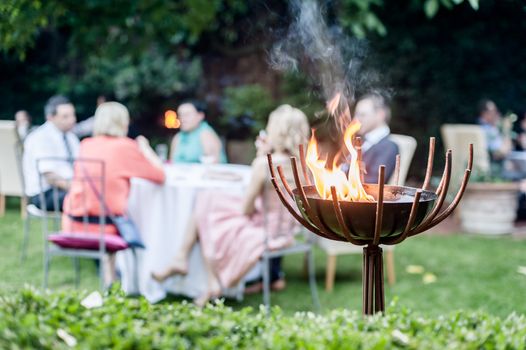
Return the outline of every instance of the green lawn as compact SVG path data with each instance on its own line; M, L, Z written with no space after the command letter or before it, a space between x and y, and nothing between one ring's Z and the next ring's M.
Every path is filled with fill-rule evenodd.
M460 234L448 236L421 236L406 241L395 250L397 282L393 287L386 286L386 303L397 298L398 304L428 315L436 315L458 309L482 309L500 317L515 312L526 314L526 277L516 272L518 265L526 265L526 242L508 237L491 238ZM11 200L5 217L0 218L0 236L2 240L0 247L0 293L6 294L28 283L40 287L42 282L42 239L37 222L32 228L28 259L23 263L19 260L22 235L22 224L16 202ZM316 264L321 303L323 310L338 308L361 309L361 255L339 257L336 284L333 293L326 293L323 288L325 261L324 253L316 250ZM311 303L308 285L302 274L302 257L290 257L285 259L284 268L287 278L288 286L286 291L272 294L272 304L281 306L287 312L311 309ZM66 258L57 258L52 261L50 287L54 289L74 288L73 268L71 260ZM80 289L95 289L98 284L94 263L85 260L82 264L82 279ZM410 274L406 272L407 265L420 265L438 277L436 283L424 284L421 275ZM227 303L235 307L256 306L261 302L261 295L247 297L241 304L231 300Z

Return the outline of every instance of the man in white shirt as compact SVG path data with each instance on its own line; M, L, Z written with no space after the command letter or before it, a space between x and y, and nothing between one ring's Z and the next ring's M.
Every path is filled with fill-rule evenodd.
M23 167L26 190L26 194L29 198L31 203L42 209L51 210L55 209L52 186L57 187L59 209L61 209L63 200L73 176L73 160L77 157L79 148L79 140L71 131L76 122L75 107L65 96L53 96L48 101L45 107L46 122L27 137L24 143ZM63 161L52 161L43 159L51 157L66 159ZM40 182L38 169L43 176Z
M359 133L362 138L362 150L363 154L362 159L365 165L365 172L364 179L366 183L378 183L378 169L380 165L385 165L385 181L387 182L393 174L396 164L396 156L399 151L397 145L389 139L390 131L388 124L391 118L391 113L390 108L384 97L379 94L371 93L360 98L356 104L355 113L355 118L362 124ZM344 164L343 169L348 170L348 164Z

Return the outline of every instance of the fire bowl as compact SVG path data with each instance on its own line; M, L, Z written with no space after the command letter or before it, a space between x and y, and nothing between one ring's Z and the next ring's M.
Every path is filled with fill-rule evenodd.
M409 219L412 206L417 189L412 187L385 185L384 189L383 216L380 237L394 237L400 235L404 230ZM352 237L359 240L370 241L374 239L375 225L375 219L377 207L377 202L361 202L339 201L343 217ZM342 240L346 240L337 219L332 200L320 198L314 186L304 186L303 188L308 202L319 218L331 231L341 236ZM432 209L437 197L436 193L429 191L422 191L414 222L411 229L416 228L425 218ZM293 192L295 200L302 216L313 225L316 226L307 214L301 200L298 189L294 189ZM364 184L365 191L377 200L379 188L377 184Z

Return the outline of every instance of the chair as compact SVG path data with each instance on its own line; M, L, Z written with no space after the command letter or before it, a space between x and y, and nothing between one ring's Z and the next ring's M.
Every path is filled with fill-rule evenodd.
M263 200L264 224L266 236L265 243L266 247L260 261L260 267L263 284L263 300L266 310L269 311L271 303L270 272L270 259L297 254L304 254L308 270L308 277L314 309L318 311L320 307L315 277L314 253L312 240L313 235L302 228L300 229L296 222L281 202L270 182L264 185L262 200ZM293 244L289 246L279 249L272 249L269 246L269 232L277 232L278 235L289 236L291 232L295 232ZM238 286L237 291L237 300L242 300L246 280L242 280ZM282 164L275 162L276 164L281 165L284 169L291 168L288 162ZM285 174L292 173L285 170Z
M22 185L18 171L16 150L20 142L17 136L15 122L13 121L0 121L0 216L3 216L5 209L5 197L7 196L24 197L23 185Z
M336 270L337 260L337 255L354 254L362 254L363 247L356 246L349 243L330 240L321 237L317 237L317 243L319 247L327 253L326 274L325 291L333 291ZM391 134L389 137L391 141L395 142L398 146L400 157L400 169L398 183L404 185L409 169L417 144L416 140L411 136L395 134ZM386 253L386 262L387 276L389 285L394 285L396 278L394 264L394 246L384 246L383 248ZM394 184L396 180L393 175L387 183Z
M52 187L54 203L54 211L49 211L43 199L44 194L41 190L42 201L44 205L43 228L45 245L44 254L44 275L43 286L47 289L50 262L53 257L60 256L72 257L74 262L77 287L80 281L80 271L79 258L85 258L99 260L100 288L104 290L104 272L107 267L105 258L111 253L128 248L126 243L120 236L104 234L107 223L107 219L104 208L105 194L105 165L103 161L91 159L75 159L75 167L78 169L83 167L91 169L89 175L75 173L71 183L81 185L83 189L83 202L87 203L85 195L94 186L98 189L101 198L97 198L97 204L100 209L100 214L96 216L89 215L88 208L86 204L82 217L75 219L81 224L82 229L57 230L49 232L49 220L53 221L55 227L59 227L61 215L58 200L58 191L57 187ZM43 177L42 164L47 163L47 168L51 164L58 164L71 161L67 159L52 157L37 160L37 167L40 183L42 190ZM88 232L89 224L98 224L99 233ZM69 208L64 208L67 213Z
M26 194L22 160L23 158L23 143L19 140L14 147L16 156L16 160L20 182L22 186L21 208L22 212L22 216L24 224L24 233L21 250L21 261L25 261L27 254L27 248L29 239L29 235L32 218L36 218L43 219L46 214L45 212L34 205L29 203L29 199ZM51 211L48 215L54 215Z
M469 144L473 144L474 158L474 166L477 171L487 172L490 168L490 161L485 133L481 126L472 124L445 124L441 126L441 133L444 143L445 149L467 149ZM468 157L467 153L463 152L458 152L452 160L452 173L451 177L450 188L458 188L467 163Z

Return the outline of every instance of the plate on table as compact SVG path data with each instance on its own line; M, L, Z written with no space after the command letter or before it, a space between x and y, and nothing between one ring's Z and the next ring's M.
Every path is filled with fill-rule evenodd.
M203 179L217 180L224 181L242 181L243 177L235 172L227 171L211 170L203 174Z

